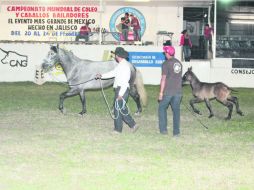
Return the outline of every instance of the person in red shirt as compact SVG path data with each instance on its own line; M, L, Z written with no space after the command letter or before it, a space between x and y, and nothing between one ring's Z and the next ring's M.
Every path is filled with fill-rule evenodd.
M130 14L131 20L131 25L133 28L134 36L134 40L137 41L141 41L141 29L139 21L133 14Z
M89 41L89 37L91 30L91 28L90 28L88 23L85 24L87 25L82 26L80 29L79 35L77 35L75 41L79 41L79 39L85 39L86 43L87 42Z
M206 58L208 58L208 51L212 52L212 42L213 28L208 25L210 24L206 24L204 28L204 37L205 41L206 53Z

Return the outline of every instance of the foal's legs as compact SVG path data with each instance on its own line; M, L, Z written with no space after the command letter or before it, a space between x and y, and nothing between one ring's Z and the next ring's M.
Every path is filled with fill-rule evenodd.
M236 107L236 111L239 115L244 116L243 112L240 110L239 105L238 98L234 96L232 96L228 98L228 100L234 103Z
M207 107L210 113L209 118L210 118L214 116L211 106L209 99L204 99Z
M190 105L195 113L200 114L201 115L200 111L194 107L195 102L196 103L199 103L203 101L205 101L199 98L194 98L192 99L191 99L189 103L190 103Z
M222 101L221 101L217 99L217 101L218 101L227 107L228 107L229 111L228 116L224 119L228 120L231 119L233 108L233 104L229 101L226 100Z
M130 95L134 100L137 106L137 112L136 110L135 115L139 115L142 111L142 108L140 99L140 95L138 93L136 85L131 85L130 88Z
M78 94L80 92L76 89L70 89L69 91L63 92L60 96L59 109L63 114L64 110L64 100L65 98L74 96Z

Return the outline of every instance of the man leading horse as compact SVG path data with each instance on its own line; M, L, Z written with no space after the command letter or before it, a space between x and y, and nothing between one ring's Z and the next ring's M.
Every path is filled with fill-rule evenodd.
M118 64L114 69L114 70L107 72L103 74L98 73L96 76L97 79L107 79L114 78L114 82L113 87L115 92L114 103L114 113L115 117L114 122L114 130L117 134L122 132L123 125L123 121L131 128L134 133L138 128L137 124L136 123L130 114L127 105L126 107L126 103L128 100L129 95L130 91L130 87L129 82L131 78L131 70L130 63L126 60L128 57L128 52L124 50L125 49L121 47L117 47L114 53L115 55L115 59L118 63Z

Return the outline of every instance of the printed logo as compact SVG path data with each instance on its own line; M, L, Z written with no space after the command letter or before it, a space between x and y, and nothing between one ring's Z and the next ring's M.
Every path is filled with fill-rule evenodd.
M62 75L64 75L64 72L62 67L60 63L57 63L54 68L53 72L51 73L55 76Z
M146 28L146 23L145 18L141 12L134 8L130 7L123 7L114 12L112 16L111 17L109 25L110 29L110 32L116 32L112 34L115 39L119 41L120 41L119 30L118 32L117 28L121 22L121 17L124 17L125 12L126 13L133 14L139 20L141 29L142 30L140 32L142 37L144 33Z
M44 76L44 72L41 67L41 65L36 65L35 76L34 82L39 85L41 85L45 83L46 81Z
M1 62L4 64L8 64L12 67L17 67L19 66L23 67L27 67L28 61L28 56L24 55L22 55L14 51L6 51L1 48L0 49L0 53L1 51L0 56Z
M180 73L182 69L181 64L177 62L175 64L174 62L173 68L175 73Z

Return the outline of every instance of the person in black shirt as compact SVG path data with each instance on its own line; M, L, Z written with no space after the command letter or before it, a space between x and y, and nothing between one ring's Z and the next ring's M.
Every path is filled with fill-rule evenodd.
M128 36L129 28L130 24L129 13L125 13L125 16L121 18L122 28L122 34L124 38L124 41L128 41Z

